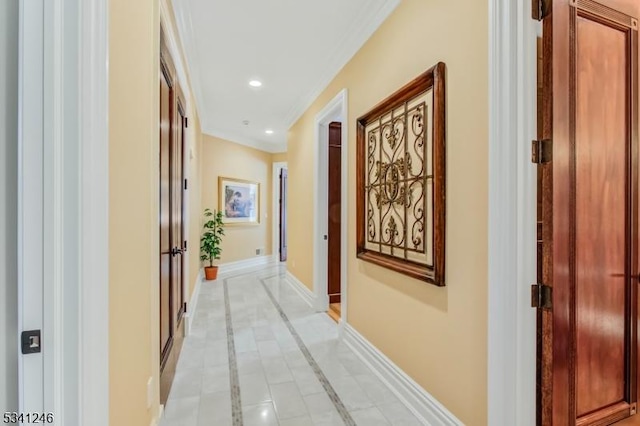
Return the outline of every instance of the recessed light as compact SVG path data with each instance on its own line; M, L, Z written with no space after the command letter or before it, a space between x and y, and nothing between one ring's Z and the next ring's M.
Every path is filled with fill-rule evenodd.
M251 80L249 83L250 86L254 87L258 87L262 86L262 82L257 80Z
M274 130L269 129L265 130L265 133L268 134L272 134L275 132L273 131Z

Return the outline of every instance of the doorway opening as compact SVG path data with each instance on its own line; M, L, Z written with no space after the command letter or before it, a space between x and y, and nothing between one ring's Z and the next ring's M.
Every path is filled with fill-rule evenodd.
M273 178L272 182L273 192L272 233L272 252L273 258L281 262L286 262L287 258L287 183L288 175L286 162L273 162Z
M338 323L341 315L341 286L340 267L341 241L344 237L341 233L341 171L341 122L331 122L329 126L328 139L328 173L327 228L327 292L329 300L329 306L328 315Z
M346 243L347 207L347 92L344 88L315 118L315 142L316 156L314 190L315 197L314 210L314 285L315 309L320 312L326 312L342 325L347 322L347 247Z

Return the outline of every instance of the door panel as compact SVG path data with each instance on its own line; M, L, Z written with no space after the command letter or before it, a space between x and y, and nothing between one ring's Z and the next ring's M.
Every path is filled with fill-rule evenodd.
M628 144L626 88L626 70L627 54L625 33L586 18L578 17L577 24L578 43L577 47L576 156L576 284L577 400L577 415L581 416L623 400L625 393L625 326L626 288L630 285L628 276L624 275L626 258L630 254L625 249L626 222L625 201L627 188L626 151ZM608 51L606 61L600 54Z
M183 267L184 233L183 224L184 196L183 192L184 184L183 162L184 142L184 110L181 97L178 91L176 102L176 113L173 118L175 132L172 141L172 165L171 169L172 177L172 228L171 237L174 254L172 257L172 276L173 312L175 324L178 325L184 311L183 278Z
M329 303L340 303L340 287L341 235L341 127L341 123L334 122L329 124L328 164L328 279L328 285Z
M163 365L166 360L172 334L171 307L171 265L172 261L170 231L171 227L170 218L171 205L170 201L171 183L170 179L171 139L171 97L170 88L165 75L161 71L160 76L160 211L159 215L160 229L160 344L161 358Z
M280 191L279 232L279 245L280 261L287 261L287 180L288 178L287 169L282 168L280 174Z
M553 288L552 310L538 309L538 425L606 425L635 414L637 391L636 377L638 260L637 201L637 20L627 15L630 3L621 0L598 3L590 0L554 0L550 14L543 22L542 138L552 140L552 161L539 166L539 280Z

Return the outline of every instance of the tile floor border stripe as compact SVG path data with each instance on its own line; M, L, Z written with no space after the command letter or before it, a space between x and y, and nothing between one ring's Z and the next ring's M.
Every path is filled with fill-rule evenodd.
M315 360L305 344L291 323L288 317L267 286L265 281L278 276L277 274L269 277L259 278L259 280L272 303L274 305L305 358L317 378L322 385L327 395L333 404L346 426L357 426L344 404Z
M241 399L239 378L234 338L230 305L230 302L228 290L227 279L223 280L225 311L225 317L227 338L227 342L229 366L229 373L232 413L232 426L243 426L243 419Z

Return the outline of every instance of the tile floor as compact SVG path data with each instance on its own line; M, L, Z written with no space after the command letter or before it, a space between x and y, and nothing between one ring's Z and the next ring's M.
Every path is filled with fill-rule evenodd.
M359 425L363 426L394 425L412 426L421 424L382 382L360 360L340 339L337 325L324 313L316 313L304 302L285 280L285 266L275 264L220 276L217 281L203 283L195 313L191 335L185 339L176 374L160 426L245 426L264 425L297 426Z

